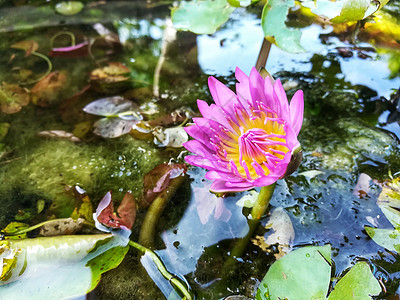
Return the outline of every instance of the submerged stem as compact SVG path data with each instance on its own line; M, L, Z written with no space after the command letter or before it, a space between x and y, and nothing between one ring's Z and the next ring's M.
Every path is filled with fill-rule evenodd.
M160 272L163 276L166 279L170 282L184 295L184 299L188 299L186 300L192 299L191 295L187 288L185 286L180 280L170 273L168 271L158 256L151 250L145 247L140 244L133 241L129 241L129 245L135 248L144 253L147 253L155 264Z
M222 274L225 276L232 270L232 267L235 263L237 258L241 256L245 250L250 240L258 226L261 218L265 213L268 207L274 191L276 183L266 186L262 187L259 194L255 204L252 209L251 213L249 217L248 222L249 229L245 237L238 240L235 244L231 252L230 251L230 256L223 266Z
M183 182L186 176L178 176L170 181L169 186L156 197L150 206L147 212L141 228L139 239L139 243L149 247L153 246L156 226L170 198L172 197Z

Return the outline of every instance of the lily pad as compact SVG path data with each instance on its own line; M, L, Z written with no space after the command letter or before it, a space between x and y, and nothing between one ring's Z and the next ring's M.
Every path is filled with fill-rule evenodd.
M353 300L351 299L364 300L362 299L368 300L372 299L371 296L377 296L381 291L381 287L379 283L372 273L369 266L366 262L359 262L351 268L349 272L336 284L333 291L329 294L328 300Z
M172 8L171 14L173 23L176 29L186 31L190 31L199 34L212 34L223 24L228 20L230 15L235 9L225 0L198 0L194 1L182 1L178 7Z
M396 229L382 229L365 226L365 229L368 235L379 245L389 250L390 251L394 251L398 253L400 253L400 231Z
M305 50L300 44L301 35L301 31L298 29L290 29L286 26L285 22L290 8L294 7L295 3L294 0L270 0L264 7L261 18L262 22L262 27L267 40L275 44L280 48L286 51L295 53L304 52Z
M0 283L0 294L3 299L63 299L81 296L91 291L97 284L102 273L119 265L128 250L128 239L120 235L102 234L86 235L47 237L19 240L0 241L0 258L3 262Z
M256 300L273 299L288 299L292 300L301 299L325 299L329 287L331 268L331 249L330 245L316 247L312 246L301 248L286 255L277 261L272 265L262 281L256 296Z

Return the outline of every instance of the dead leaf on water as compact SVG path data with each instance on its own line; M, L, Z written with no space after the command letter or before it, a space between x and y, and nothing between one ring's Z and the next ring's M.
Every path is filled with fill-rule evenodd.
M60 71L52 72L42 79L35 84L31 91L32 95L32 102L36 105L44 107L48 106L55 102L59 100L64 89L67 81L67 77L65 73Z
M75 233L81 230L83 226L84 222L84 218L79 218L75 220L72 218L65 218L63 219L56 219L42 226L39 233L39 236L47 236L45 237L64 235L70 235Z
M29 56L30 55L38 50L39 46L37 42L32 40L24 40L11 45L11 48L23 50L25 51L25 57Z
M259 246L263 251L268 252L273 251L269 248L276 243L278 246L278 253L274 253L275 258L278 259L283 256L290 251L295 235L294 229L291 220L289 216L283 208L281 207L275 209L272 213L268 222L265 226L265 228L270 230L263 236L256 236L255 239L252 239L253 244Z
M28 105L30 100L30 95L28 90L19 86L14 84L9 84L4 81L0 87L0 109L3 113L10 114L16 113L20 111L22 107Z
M54 139L60 139L69 140L73 142L81 142L81 140L72 133L67 132L62 130L51 130L47 131L42 131L37 134L38 136L43 137Z

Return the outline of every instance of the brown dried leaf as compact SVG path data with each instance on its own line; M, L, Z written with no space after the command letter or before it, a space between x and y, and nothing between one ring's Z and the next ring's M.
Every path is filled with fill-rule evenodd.
M145 197L144 201L148 204L151 204L152 202L157 196L159 194L169 187L171 180L177 177L185 174L187 170L186 164L160 164L144 176L144 184L143 182L144 188Z
M73 234L77 232L82 229L84 223L84 219L79 217L76 221L72 218L65 218L63 219L56 219L51 222L48 223L41 227L39 234L40 236L44 236L48 237L49 236L68 235Z
M111 192L110 190L103 198L100 202L96 211L96 217L99 222L108 227L115 228L121 228L125 227L131 229L134 224L136 217L136 203L134 198L130 192L126 193L119 207L118 206L117 215L114 211Z
M43 137L54 139L62 139L69 140L73 142L81 142L81 140L77 137L75 136L71 133L61 130L51 130L49 131L42 131L37 134L38 136Z
M32 40L24 40L11 45L11 48L23 50L26 52L25 55L25 57L30 55L32 52L36 52L37 49L38 51L39 46L37 42Z
M31 91L32 93L32 102L36 105L40 106L45 107L49 105L59 99L64 88L67 80L67 78L64 72L54 71L56 72L52 72L42 79L35 84Z
M130 69L124 65L118 62L110 62L109 61L108 66L101 68L96 69L91 72L90 76L90 80L95 81L99 81L107 83L119 82L128 80L130 76L123 76L124 74L128 74L130 71Z

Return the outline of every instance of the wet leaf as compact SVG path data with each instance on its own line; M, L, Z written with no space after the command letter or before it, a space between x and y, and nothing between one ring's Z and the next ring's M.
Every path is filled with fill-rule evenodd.
M3 122L4 123L0 123L0 141L2 141L4 139L8 132L10 125L11 124L7 123Z
M117 62L109 62L107 66L93 70L90 75L90 80L94 81L98 81L108 83L119 82L127 80L131 78L129 77L130 69L121 63Z
M48 106L57 101L60 100L61 95L66 85L67 79L67 75L63 72L56 71L52 72L42 79L35 84L31 91L32 95L32 102L36 105L44 107Z
M92 222L93 220L93 206L91 201L88 195L85 190L84 190L78 186L75 186L74 190L75 200L75 208L73 212L70 217L74 219L82 218L87 221Z
M166 126L174 124L180 124L194 116L194 112L191 109L187 108L181 108L176 110L169 114L164 115L158 118L154 119L148 121L148 124L153 127L160 126Z
M39 214L44 210L46 202L44 201L46 200L40 199L36 202L37 213Z
M82 2L78 1L64 1L56 4L55 8L56 12L62 15L71 16L69 15L74 15L78 13L83 9L84 5Z
M43 137L54 139L60 139L69 140L73 142L81 142L81 140L73 134L62 130L51 130L49 131L42 131L37 134L38 136Z
M38 50L39 46L37 42L32 40L24 40L11 45L11 48L23 50L25 51L25 57L30 55L33 53L31 52L35 52Z
M393 251L399 253L400 253L400 231L397 229L382 229L365 226L365 229L367 233L373 240L375 242L379 245L389 250L389 251Z
M87 113L100 116L111 117L116 117L123 113L127 113L132 112L131 115L136 115L136 119L142 119L138 112L138 108L135 103L122 97L118 96L114 96L112 97L102 98L94 101L85 106L82 110Z
M161 147L170 147L177 148L182 147L182 144L188 141L189 138L187 133L186 132L183 127L176 127L164 129L161 127L157 127L159 128L154 129L153 133L155 138L154 141L155 144Z
M92 122L90 121L83 121L85 122L81 122L74 125L73 135L81 139L85 138L87 134L91 131L92 127Z
M267 39L271 42L275 44L280 48L286 51L294 53L304 52L305 50L300 44L301 35L301 31L298 29L291 29L287 27L285 23L287 18L288 13L290 8L294 7L295 3L294 0L270 0L264 7L261 18L262 22L262 27L265 35Z
M71 58L84 57L89 55L89 43L85 41L76 45L72 46L58 48L54 48L49 52L49 56L52 57L69 57Z
M157 166L144 176L144 182L143 182L145 197L145 201L148 205L162 192L168 188L172 180L176 178L185 174L187 170L186 164L161 164Z
M212 34L223 24L229 19L230 14L234 11L234 7L230 6L227 0L198 0L194 1L181 1L179 7L172 8L171 13L173 23L175 28L179 30L190 31L199 34Z
M339 281L335 286L333 291L329 294L328 300L359 299L359 300L364 299L368 300L373 298L371 296L377 296L381 291L381 287L377 279L373 275L369 266L366 262L359 262L352 267L348 273L342 278Z
M270 268L260 284L256 297L257 300L270 299L289 299L294 300L299 299L325 299L329 288L331 269L331 249L330 245L316 247L312 246L304 247L290 253L275 262Z
M283 208L279 207L274 210L271 215L268 222L264 227L269 230L264 236L257 236L252 241L255 245L259 246L263 251L267 252L271 251L270 247L275 244L278 244L278 253L273 254L277 260L282 257L290 251L295 235L294 229L290 218Z
M28 90L19 86L14 84L10 84L3 82L0 88L0 109L3 113L10 114L16 113L20 111L22 107L28 104L30 100L30 96Z
M28 224L19 222L10 222L2 232L9 233L11 233L28 228L29 226ZM5 236L5 240L12 239L25 239L27 236L26 232L22 234L18 235L13 235Z
M140 121L142 122L137 123L133 125L131 130L130 133L131 136L137 139L144 140L149 140L147 141L153 140L153 136L154 137L152 132L153 130L153 128L146 122Z
M129 133L132 128L132 126L138 122L139 121L125 120L118 118L102 118L94 123L93 125L95 134L105 138L115 138L125 134Z
M115 228L125 228L130 229L133 227L136 217L136 203L134 198L130 192L127 192L118 208L117 213L114 212L111 192L108 192L103 198L99 204L96 210L96 217L99 222L104 225L108 227Z
M0 282L0 295L5 299L33 299L31 295L35 295L35 299L68 299L85 295L95 287L99 281L102 273L118 266L126 254L128 239L119 235L100 234L96 235L83 235L47 237L41 237L32 239L0 241L0 260L3 261Z
M80 218L76 219L70 218L65 218L63 219L57 219L53 220L48 223L47 223L40 228L39 236L47 237L63 235L70 235L79 232L82 228L84 223L84 219Z

